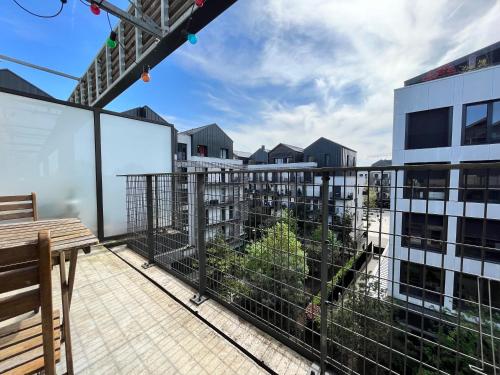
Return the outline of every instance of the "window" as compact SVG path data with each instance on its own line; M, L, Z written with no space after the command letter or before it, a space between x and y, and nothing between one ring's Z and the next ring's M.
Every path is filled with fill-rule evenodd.
M234 214L233 206L229 206L229 217L230 221L232 218L233 220Z
M205 211L205 221L206 225L209 225L210 224L209 215L209 211L207 208Z
M229 157L229 152L227 148L221 148L220 151L220 158L224 159L228 159Z
M465 117L464 144L468 145L475 144L482 144L487 143L487 104L480 104L476 105L472 105L466 106Z
M407 247L439 252L444 252L446 248L446 230L445 226L446 220L444 216L440 215L427 215L427 226L426 223L426 215L417 213L403 213L402 222L402 230L401 245Z
M275 158L274 161L275 164L284 164L284 159L282 158Z
M354 166L356 166L356 159L357 158L353 157L352 164Z
M221 221L225 221L226 219L226 210L225 208L221 208Z
M444 293L445 275L440 268L433 267L420 264L403 261L401 261L400 268L400 293L437 303L442 303L440 296Z
M465 169L460 171L460 186L459 197L460 201L475 202L500 203L500 169L496 168L489 168L485 169Z
M406 149L416 149L442 147L448 147L451 143L452 108L448 107L431 110L409 113L406 122Z
M443 200L447 199L448 192L449 170L435 170L428 169L424 170L405 170L404 195L402 196L406 199Z
M478 276L456 272L454 280L454 289L453 296L454 294L453 307L456 309L460 308L460 309L465 310L472 309L477 312L478 310L478 287L481 298L481 304L488 306L490 305L489 296L491 290L491 306L500 310L500 282L492 280L489 281L490 285L488 287L488 280L483 278L479 279L480 281L478 285Z
M500 100L490 102L466 105L464 111L463 138L462 145L468 145L483 144L500 143Z
M205 145L198 145L197 148L197 152L198 156L207 157L208 155L208 147Z
M177 146L177 160L187 160L187 144L183 143L178 143Z
M314 162L314 156L312 155L308 155L307 160L309 162Z
M346 164L346 166L349 166L350 157L351 156L347 155Z
M500 263L500 220L486 220L475 218L470 218L458 218L457 224L456 255L458 257L470 258L478 260L483 259L488 262Z

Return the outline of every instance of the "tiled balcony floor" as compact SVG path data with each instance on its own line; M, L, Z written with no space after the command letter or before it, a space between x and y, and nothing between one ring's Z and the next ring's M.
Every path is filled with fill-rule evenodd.
M250 374L266 373L263 369L234 346L140 274L105 248L94 248L90 255L79 254L75 286L71 311L71 321L75 372L79 374ZM60 302L60 293L58 281L58 268L54 267L54 299ZM58 373L64 372L65 364L64 357L58 367Z

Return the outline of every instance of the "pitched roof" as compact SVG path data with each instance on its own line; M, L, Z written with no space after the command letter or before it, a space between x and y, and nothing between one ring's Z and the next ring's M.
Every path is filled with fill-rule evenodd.
M371 165L374 167L385 167L392 166L392 160L390 159L381 159Z
M47 93L25 79L8 69L0 69L0 87L28 94L32 94L51 98L53 97Z
M196 133L202 130L211 126L217 126L217 124L213 123L215 124L211 124L198 127L190 129L185 131L179 132L179 134L191 135Z
M296 152L298 152L302 153L304 150L304 149L297 146L292 145L283 143L280 143L277 145L272 149L267 152L271 152L273 151L278 147L281 145L286 147Z
M249 158L252 154L249 152L233 150L233 155L238 157Z
M339 146L346 149L357 153L357 151L351 148L347 147L343 145L333 141L329 139L324 137L321 137L319 138L306 147L306 149L308 148L317 142L321 140L327 141L328 142Z
M126 111L121 112L125 114L135 117L139 119L145 119L154 121L162 123L168 125L172 125L166 120L161 116L149 107L150 106L145 105L145 106L133 108Z

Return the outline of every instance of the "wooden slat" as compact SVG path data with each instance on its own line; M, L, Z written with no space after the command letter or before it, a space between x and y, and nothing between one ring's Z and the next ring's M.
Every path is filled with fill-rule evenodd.
M38 289L32 290L21 293L0 299L0 321L12 318L23 314L32 311L40 306L40 293Z
M0 338L4 337L16 332L23 330L29 329L38 325L41 325L41 316L39 315L34 316L34 317L17 322L4 327L0 328ZM58 309L53 312L53 320L59 321L60 317L60 313Z
M34 359L19 366L5 372L5 375L13 375L26 374L30 374L44 367L44 357L38 357ZM55 355L56 362L60 362L60 343L57 344L58 349L56 350Z
M31 244L29 245L25 245L13 247L8 248L0 250L0 267L8 266L14 264L22 263L32 261L38 259L38 248L36 244Z
M0 272L0 293L8 292L36 285L39 283L39 278L38 265L31 265L31 266L18 269L14 269L6 272Z
M33 212L31 211L29 212L23 212L7 214L0 214L0 221L5 220L11 220L23 218L32 218L33 216Z
M0 211L7 211L26 210L31 210L33 209L33 205L30 201L30 203L26 203L8 204L4 204L0 205Z
M32 196L30 195L17 195L15 196L0 196L0 202L6 202L25 201L30 201L32 200Z
M43 342L42 328L39 325L39 334L25 340L19 340L15 342L8 346L5 346L0 352L0 361L4 361L17 355L28 351L34 348L42 346ZM57 328L54 332L54 339L60 339L60 328Z

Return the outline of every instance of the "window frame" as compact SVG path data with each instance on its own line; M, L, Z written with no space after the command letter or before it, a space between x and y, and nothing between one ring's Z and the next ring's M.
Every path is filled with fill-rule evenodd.
M444 172L445 176L445 186L441 189L438 187L433 188L430 184L429 179L432 169L426 170L422 170L420 171L427 172L427 184L423 187L418 187L423 190L423 198L415 197L411 197L411 187L407 183L408 176L409 172L419 172L420 170L411 170L405 169L403 179L403 199L414 200L444 201L448 201L449 197L450 185L450 169L434 170L435 171L440 171ZM434 162L430 163L405 163L405 166L422 165L450 165L450 162ZM441 192L442 189L444 193L444 199L429 198L429 192Z
M403 212L401 220L401 233L400 244L402 248L407 248L441 254L446 254L447 250L448 235L448 216L446 215L429 214L413 212ZM429 217L442 217L443 222L442 227L442 237L437 241L441 241L441 249L429 247L429 243L434 240L429 235L429 219L425 220L426 215ZM410 215L417 216L423 216L424 218L423 226L424 230L424 235L422 236L414 234L410 234ZM416 245L411 242L412 237L415 240L420 241L420 245ZM406 227L408 227L408 231L404 231ZM405 217L409 218L405 219Z
M436 267L414 262L401 260L400 262L399 277L399 293L406 296L419 299L431 303L440 305L444 305L444 300L446 280L446 273L443 269ZM439 290L437 291L427 288L426 283L429 282L428 272L430 270L439 274ZM421 275L421 279L422 285L417 285L411 284L411 266L421 268L416 271L418 275ZM426 268L426 276L424 281L424 276L423 272ZM403 269L406 274L403 279ZM432 299L428 297L433 296Z
M500 248L497 249L487 245L488 238L493 236L488 234L488 222L497 222L500 228L500 220L469 217L457 217L457 223L455 253L456 258L470 259L484 263L500 264ZM481 222L481 233L479 237L480 244L466 243L465 241L467 234L467 223L468 219L471 222ZM479 256L472 256L465 253L469 250L469 251L474 251L479 252ZM488 256L489 252L496 254L492 256ZM485 248L483 253L481 247ZM496 256L499 259L492 259ZM495 232L495 229L490 232ZM473 237L472 238L477 239L477 237ZM496 240L492 238L489 240ZM483 239L485 244L483 245ZM466 247L472 247L469 249ZM500 243L500 238L498 240Z
M492 144L496 144L500 143L500 137L495 141L491 140L492 127L493 107L493 103L500 102L500 98L493 99L482 101L463 104L462 111L461 137L461 146L475 146ZM465 143L465 135L467 116L467 107L477 105L481 105L483 104L487 104L486 131L486 137L487 139L485 143L479 143L469 144Z
M441 107L423 110L410 112L406 113L405 118L405 125L404 146L404 150L421 150L439 148L448 147L452 147L453 120L453 116L454 106L444 106L446 107ZM448 112L448 133L447 146L419 147L415 147L409 148L409 136L410 115L423 112L428 112L442 110L447 108Z

